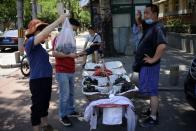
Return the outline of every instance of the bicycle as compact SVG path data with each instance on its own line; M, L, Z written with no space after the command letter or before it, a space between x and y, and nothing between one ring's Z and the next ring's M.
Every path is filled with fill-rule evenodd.
M24 55L22 58L20 65L20 69L22 74L26 77L28 77L30 74L30 69L29 62L27 58L27 55Z

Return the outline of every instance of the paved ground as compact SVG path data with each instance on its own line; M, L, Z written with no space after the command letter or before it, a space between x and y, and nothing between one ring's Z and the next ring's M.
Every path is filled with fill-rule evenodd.
M161 72L160 88L162 89L160 92L160 125L154 128L141 128L138 124L136 130L137 131L169 131L173 130L178 131L195 131L196 127L195 123L196 119L196 113L194 109L186 102L183 91L183 81L190 62L193 57L191 54L188 54L181 51L168 48L167 52L162 61ZM19 68L5 69L0 68L0 131L31 131L30 118L30 106L31 102L30 97L30 93L28 87L28 79L23 77L20 72ZM81 118L76 119L72 119L74 125L71 127L64 127L59 123L57 114L58 108L58 100L57 95L58 91L57 86L55 79L54 78L53 87L52 98L50 106L49 115L49 121L53 126L57 128L61 131L65 131L67 130L72 131L85 130L89 130L89 125ZM77 110L83 112L87 103L87 101L83 95L81 91L81 85L80 87L81 79L81 59L78 59L77 62L75 85L75 91L76 93L75 98L76 106ZM170 86L169 81L169 72L170 66L176 64L180 66L180 71L179 84L176 86ZM131 67L133 59L133 56L121 56L123 57L107 58L106 57L106 61L119 60L123 62L124 66L128 73L131 73ZM118 131L125 131L127 126L105 126L100 123L96 131L105 131L109 130ZM148 102L141 99L136 99L136 97L133 101L136 108L136 112L138 115L141 110ZM86 34L80 34L77 39L78 44L78 48L81 49L84 42L84 38L86 37Z

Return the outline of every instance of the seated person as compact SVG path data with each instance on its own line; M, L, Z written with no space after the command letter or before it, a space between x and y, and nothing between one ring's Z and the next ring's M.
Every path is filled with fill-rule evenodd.
M85 43L84 47L84 51L77 53L77 56L84 56L83 59L84 57L83 62L83 67L84 67L86 62L87 56L88 55L92 54L96 51L100 52L100 47L102 43L100 35L97 33L96 32L94 27L90 26L88 29L89 33L89 35L86 40Z

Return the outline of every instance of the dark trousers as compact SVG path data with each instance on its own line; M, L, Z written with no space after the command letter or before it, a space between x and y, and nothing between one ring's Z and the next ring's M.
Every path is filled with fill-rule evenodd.
M99 51L100 47L100 45L94 45L90 46L90 48L87 48L86 51L87 55L89 55L94 53L94 51Z
M31 120L32 126L35 126L40 124L41 122L41 117L44 117L48 115L49 102L51 97L52 83L52 78L50 77L46 78L44 78L34 79L30 80L29 87L30 85L30 90L32 95L31 100L32 100L31 113Z

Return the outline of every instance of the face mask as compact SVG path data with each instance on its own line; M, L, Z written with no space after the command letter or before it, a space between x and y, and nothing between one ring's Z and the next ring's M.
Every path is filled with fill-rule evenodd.
M145 22L147 24L152 24L154 21L150 18L148 19L146 19Z

